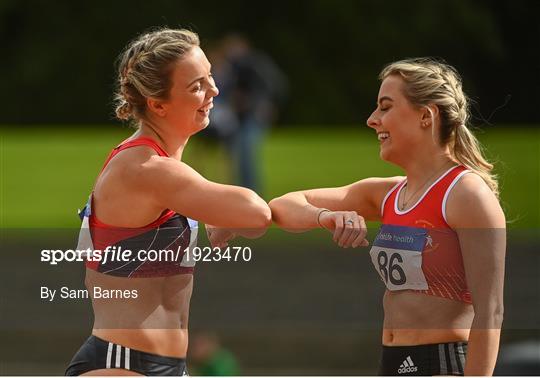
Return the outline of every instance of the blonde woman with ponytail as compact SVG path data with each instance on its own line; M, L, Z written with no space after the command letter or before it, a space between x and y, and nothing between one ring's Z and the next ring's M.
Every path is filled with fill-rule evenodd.
M490 164L483 156L479 143L468 128L468 106L459 75L453 67L431 58L415 58L388 64L380 74L381 83L376 108L367 121L368 126L375 131L380 144L380 158L404 169L406 177L368 178L343 187L306 190L286 194L270 202L274 220L282 228L297 232L321 227L331 231L335 242L342 248L368 246L366 221L380 221L382 225L370 251L371 262L387 289L383 299L384 315L380 375L492 375L496 361L503 314L504 259L506 246L505 217L498 201L498 186Z
M77 249L102 252L91 254L86 263L86 283L94 311L94 323L91 335L76 353L66 371L66 375L106 375L181 376L187 374L188 324L195 260L190 251L196 246L198 222L205 223L211 246L221 247L238 234L248 237L261 236L271 222L271 212L265 201L249 189L216 183L207 180L181 160L183 151L191 136L208 127L213 98L218 94L211 72L211 65L200 47L198 35L186 29L158 29L140 36L129 44L119 58L116 114L120 120L131 122L135 129L133 135L114 148L102 168L86 206L80 215L83 221Z

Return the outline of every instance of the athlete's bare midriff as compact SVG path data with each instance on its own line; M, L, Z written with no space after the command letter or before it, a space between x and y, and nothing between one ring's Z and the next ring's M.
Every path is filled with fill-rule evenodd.
M385 313L382 340L384 346L407 346L431 344L460 341L468 341L470 329L474 315L474 311L472 305L466 303L407 290L392 292L387 290L384 296L383 303Z
M91 296L95 319L92 333L99 338L134 349L163 356L185 358L187 353L188 337L188 325L189 307L193 284L193 274L182 274L166 277L144 278L131 278L117 277L100 273L91 269L87 269L85 282ZM136 292L138 298L118 299L93 298L94 287L99 287L102 291L109 290L117 290L132 293Z

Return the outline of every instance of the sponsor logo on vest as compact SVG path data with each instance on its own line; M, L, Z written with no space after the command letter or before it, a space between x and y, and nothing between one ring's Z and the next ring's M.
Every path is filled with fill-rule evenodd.
M408 356L403 362L398 370L398 374L402 374L409 373L417 372L418 368L419 367L415 366L410 356Z

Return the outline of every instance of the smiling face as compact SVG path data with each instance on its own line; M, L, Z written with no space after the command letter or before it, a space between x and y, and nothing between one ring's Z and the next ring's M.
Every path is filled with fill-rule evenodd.
M211 65L200 47L194 46L190 51L185 54L175 65L171 74L172 86L167 100L159 102L160 116L170 124L180 128L188 136L194 134L208 126L209 122L209 111L213 107L212 100L219 92L215 85L214 80L211 74Z
M367 120L367 125L376 131L380 144L380 157L384 160L400 165L403 161L409 157L412 150L421 147L425 137L425 132L421 126L422 121L425 116L426 110L415 106L405 97L403 90L404 83L401 77L396 75L391 75L384 79L381 85L378 96L377 107Z

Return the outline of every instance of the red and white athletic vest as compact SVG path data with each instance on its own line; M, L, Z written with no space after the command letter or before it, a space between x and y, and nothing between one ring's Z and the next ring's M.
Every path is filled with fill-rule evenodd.
M389 291L406 290L413 290L425 294L432 295L468 303L473 303L467 284L458 235L448 224L446 218L446 203L450 192L461 177L470 171L462 166L454 166L438 178L412 207L403 211L399 210L398 205L399 194L406 183L406 180L396 185L388 193L381 204L382 218L382 225L370 251L372 262Z
M125 228L108 225L99 220L92 211L93 195L91 194L86 205L79 215L82 221L77 250L88 250L86 267L102 273L116 276L137 278L148 277L161 277L180 274L193 274L195 262L190 256L190 252L197 242L198 222L168 209L163 211L159 218L146 226L135 228ZM158 155L165 157L169 156L154 140L146 137L140 137L135 139L124 141L111 152L104 165L102 171L113 157L125 149L141 146L147 146L155 150ZM149 257L157 256L158 252L167 258L153 259Z

